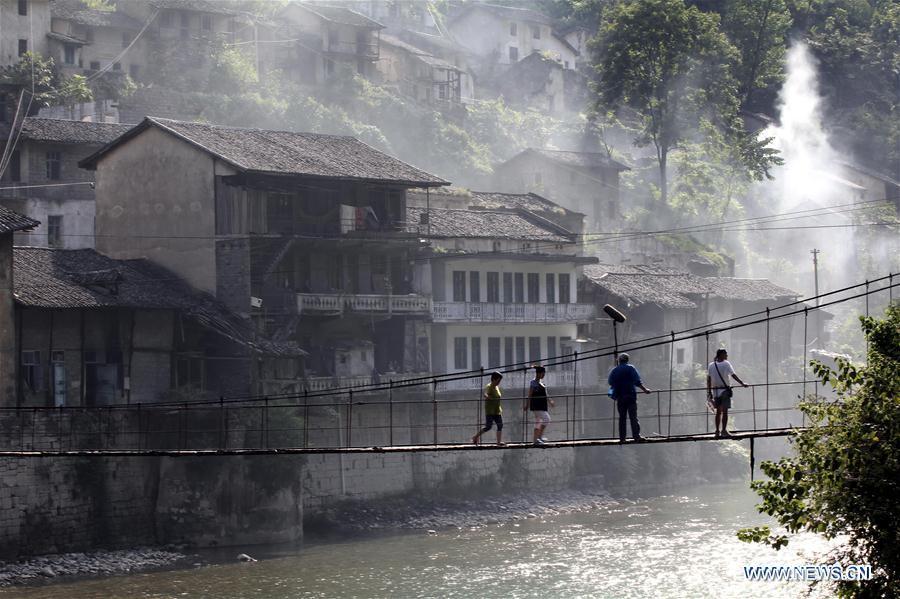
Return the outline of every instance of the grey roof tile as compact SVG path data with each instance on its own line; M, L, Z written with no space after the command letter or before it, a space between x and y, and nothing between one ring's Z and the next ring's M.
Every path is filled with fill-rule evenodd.
M515 194L511 193L470 191L470 205L486 209L495 209L499 208L510 209L520 209L540 213L552 213L561 215L570 214L582 214L567 209L544 197L534 193L523 193Z
M99 123L47 118L27 117L24 122L21 133L22 139L35 141L102 145L108 143L135 126L130 124Z
M14 247L14 298L20 305L39 308L77 308L88 309L121 308L168 309L177 310L196 321L201 325L253 351L273 355L303 355L302 351L295 344L277 343L257 338L252 323L235 314L211 296L193 289L176 275L145 260L113 260L91 249L71 250L25 247Z
M454 238L486 238L527 240L564 243L572 243L574 238L560 233L558 227L543 226L531 221L521 214L513 211L498 211L455 209L433 209L429 211L430 231L431 236ZM429 230L428 224L421 224L421 215L427 211L424 207L407 207L407 231L424 234Z
M96 27L105 27L134 30L140 30L143 26L141 22L117 10L108 11L93 9L86 6L82 0L50 0L51 17L68 20L79 24Z
M38 226L40 222L32 219L0 205L0 234L10 233L11 232L28 230Z
M284 131L238 128L148 117L127 136L119 138L79 164L90 168L107 152L132 135L137 135L147 127L155 126L171 133L222 159L242 171L282 175L292 175L398 183L420 186L447 185L446 181L379 151L353 137Z
M324 5L320 3L303 2L298 4L304 8L326 20L336 23L355 27L373 29L382 29L386 26L356 11L345 7Z

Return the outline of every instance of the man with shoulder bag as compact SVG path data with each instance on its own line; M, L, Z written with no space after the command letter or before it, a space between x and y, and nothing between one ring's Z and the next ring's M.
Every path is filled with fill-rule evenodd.
M712 401L716 411L715 426L715 438L731 437L727 430L728 412L732 405L733 388L728 383L729 376L744 387L749 387L737 375L732 365L728 360L727 350L718 348L714 362L709 363L707 381L707 393L708 401Z

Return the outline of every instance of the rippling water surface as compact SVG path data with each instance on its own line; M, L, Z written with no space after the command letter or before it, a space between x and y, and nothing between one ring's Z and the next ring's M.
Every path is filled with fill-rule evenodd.
M757 499L744 484L708 486L673 495L618 503L606 509L466 530L442 531L435 535L407 535L310 546L290 555L248 564L240 563L212 566L191 570L127 576L13 591L15 597L53 599L199 597L207 598L388 597L504 597L527 598L596 597L803 597L806 583L774 583L745 581L742 565L819 563L829 545L813 535L802 536L780 552L738 541L734 534L738 528L769 522L752 508Z

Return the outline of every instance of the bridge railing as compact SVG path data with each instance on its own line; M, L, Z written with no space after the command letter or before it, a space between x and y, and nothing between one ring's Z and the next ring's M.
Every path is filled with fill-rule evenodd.
M432 391L386 394L364 393L252 402L227 401L160 405L148 404L101 407L38 407L0 408L0 450L4 451L265 449L270 448L338 448L467 444L482 426L484 406L480 388L443 394ZM806 424L797 404L805 391L811 398L820 397L817 381L803 380L736 388L733 408L729 413L729 430L758 431ZM707 409L705 388L682 388L639 394L638 411L643 436L674 436L711 432L715 416ZM545 436L550 440L565 440L618 438L619 417L614 403L602 391L554 394L555 406L550 410L552 419ZM514 391L510 384L503 399L504 441L531 441L533 424L522 390ZM481 438L484 443L495 442L494 431Z

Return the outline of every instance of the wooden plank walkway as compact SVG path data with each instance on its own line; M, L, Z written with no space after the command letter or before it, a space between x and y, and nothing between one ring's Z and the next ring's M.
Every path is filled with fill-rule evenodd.
M133 450L121 449L29 451L0 451L0 457L24 458L75 457L213 457L267 455L361 454L421 453L428 452L463 451L516 450L528 449L539 450L574 447L615 446L623 445L616 439L584 439L564 441L549 441L540 447L530 443L514 442L501 446L492 443L470 444L407 445L362 447L282 448L214 449L174 450ZM689 435L647 437L645 441L640 443L628 439L624 445L648 445L669 443L708 441L725 441L729 439L716 439L712 432ZM791 436L805 428L799 427L732 432L730 440L738 440Z

